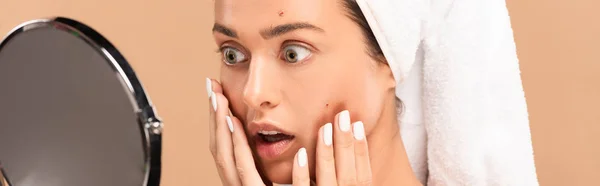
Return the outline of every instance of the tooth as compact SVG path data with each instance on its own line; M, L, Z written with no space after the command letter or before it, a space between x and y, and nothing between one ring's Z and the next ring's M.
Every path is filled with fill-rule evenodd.
M258 133L265 135L275 135L280 133L276 131L275 131L259 131Z

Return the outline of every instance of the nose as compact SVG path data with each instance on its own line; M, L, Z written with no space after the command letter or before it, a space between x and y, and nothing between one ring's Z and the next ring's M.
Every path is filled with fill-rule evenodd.
M281 77L277 77L280 70L277 64L272 61L265 60L264 58L254 58L250 63L248 77L246 84L243 91L244 100L247 105L257 110L263 110L273 108L280 104L281 99L280 80Z

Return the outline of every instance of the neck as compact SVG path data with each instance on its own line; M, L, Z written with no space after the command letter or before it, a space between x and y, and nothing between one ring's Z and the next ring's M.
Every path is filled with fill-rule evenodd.
M380 118L381 118L371 132L367 137L369 148L369 153L371 164L373 185L421 185L413 173L404 146L400 133L396 112L396 107L394 103L390 106L387 106Z

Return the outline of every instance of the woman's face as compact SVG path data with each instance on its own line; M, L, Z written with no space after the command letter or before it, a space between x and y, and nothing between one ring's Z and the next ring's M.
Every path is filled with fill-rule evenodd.
M310 171L314 176L314 153L319 128L326 123L333 123L335 115L341 111L349 109L352 121L364 121L367 135L375 127L389 94L393 94L394 81L390 70L385 64L377 62L367 53L367 49L361 28L348 17L349 12L340 0L216 0L215 5L215 17L214 38L222 53L221 82L232 113L244 123L251 147L255 152L258 168L272 181L278 183L291 183L291 173L295 154L302 146L308 150Z

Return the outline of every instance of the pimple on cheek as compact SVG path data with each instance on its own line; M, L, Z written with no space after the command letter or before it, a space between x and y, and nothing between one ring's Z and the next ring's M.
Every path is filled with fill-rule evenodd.
M335 113L333 113L331 109L332 105L330 103L326 102L322 108L320 112L321 112L318 119L317 120L317 127L321 127L327 123L333 123L334 119ZM317 129L318 131L318 128Z
M323 114L321 120L321 122L323 125L327 123L328 121L329 123L331 112L329 104L330 105L329 103L326 103L324 108L322 112Z
M345 103L341 102L337 103L338 102L330 103L329 102L324 104L324 108L322 112L323 113L321 117L320 121L322 124L323 125L327 123L334 123L335 119L335 116L340 112L346 109L347 107Z

